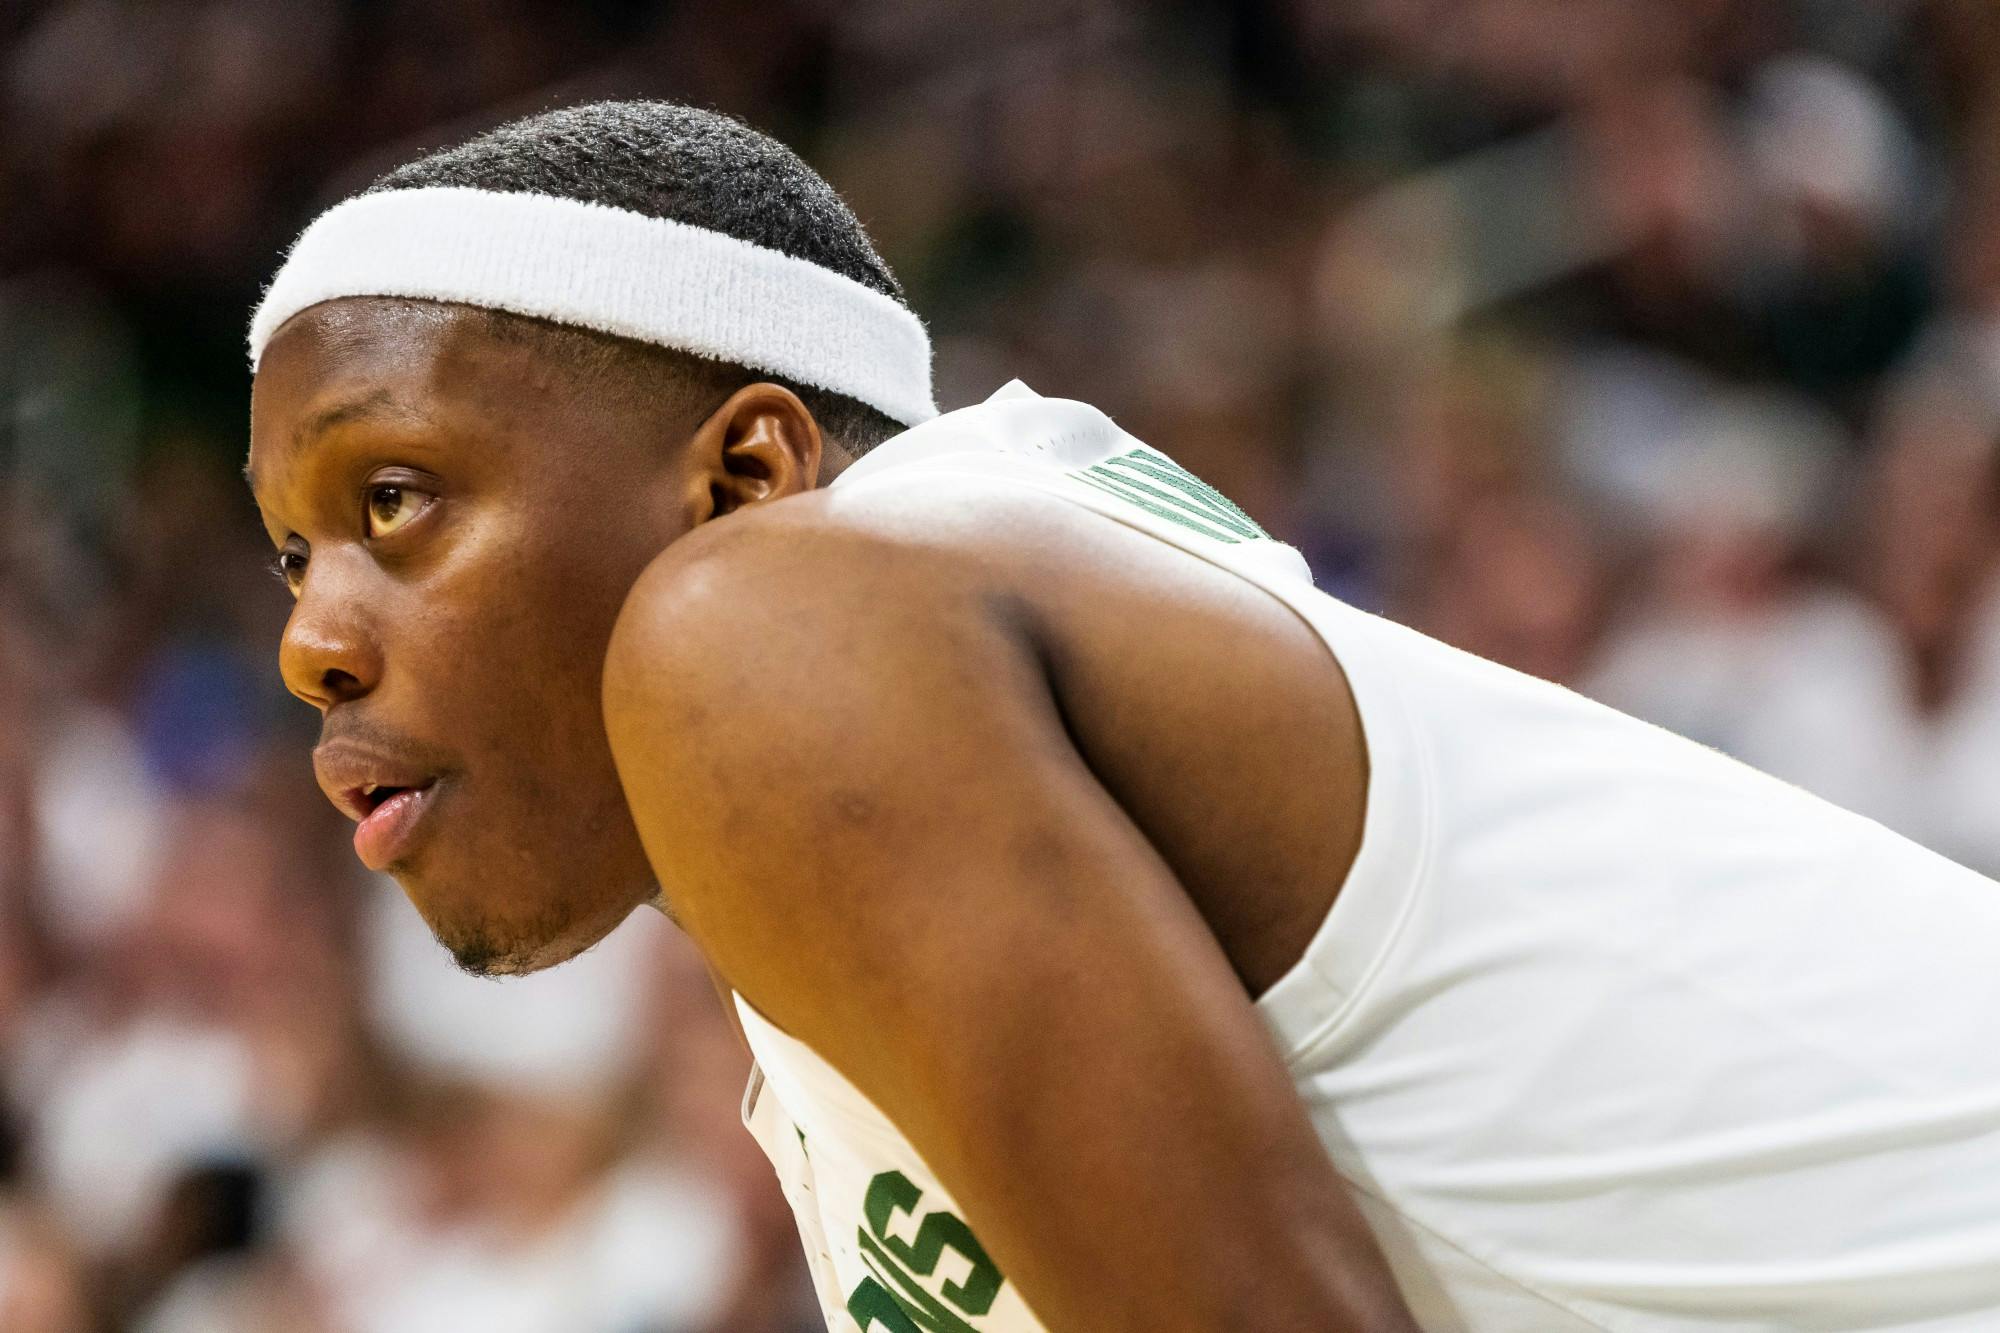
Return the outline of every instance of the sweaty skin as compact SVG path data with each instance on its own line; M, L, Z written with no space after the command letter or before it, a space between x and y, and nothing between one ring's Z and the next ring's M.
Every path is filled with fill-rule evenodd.
M639 395L587 393L562 369L456 307L346 299L305 311L267 347L255 391L250 477L273 542L292 552L297 605L280 654L288 686L324 712L324 747L369 747L438 776L434 798L392 872L462 963L524 971L568 958L659 892L725 985L829 1060L890 1116L933 1168L1027 1303L1053 1331L1411 1328L1376 1247L1312 1130L1251 1000L1295 962L1329 907L1359 843L1367 761L1350 698L1322 643L1277 601L1202 562L1039 494L910 507L896 493L817 490L846 462L790 392L753 384L683 421L647 409Z

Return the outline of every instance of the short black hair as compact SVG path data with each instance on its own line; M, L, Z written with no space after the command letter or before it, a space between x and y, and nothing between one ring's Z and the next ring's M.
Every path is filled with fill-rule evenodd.
M825 267L907 305L901 286L878 254L854 213L825 180L785 145L722 113L663 101L603 101L554 110L508 122L463 143L401 165L377 179L364 193L441 186L543 194L596 203L715 231ZM732 367L743 374L723 377L729 389L758 380L778 383L796 394L832 440L856 457L903 430L904 425L853 398L765 372ZM586 330L567 330L566 344L626 344L628 340ZM718 377L691 366L713 388Z

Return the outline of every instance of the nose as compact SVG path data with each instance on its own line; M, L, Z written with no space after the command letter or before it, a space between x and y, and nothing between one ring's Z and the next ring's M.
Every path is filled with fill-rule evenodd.
M280 672L289 692L322 711L367 694L379 682L382 654L364 611L367 603L356 588L347 587L333 563L315 561L289 617L281 640L279 656Z

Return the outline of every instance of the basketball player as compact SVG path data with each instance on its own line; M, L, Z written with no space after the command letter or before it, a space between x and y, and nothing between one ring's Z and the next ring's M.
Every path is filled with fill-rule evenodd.
M831 1327L900 1333L1169 1330L2000 1329L2000 888L1863 821L1670 735L1342 605L1315 591L1301 562L1225 499L1090 407L1010 385L982 404L935 415L927 338L850 212L794 155L726 118L664 104L605 104L536 116L398 169L306 230L254 318L251 483L296 602L279 654L287 685L324 714L315 768L368 865L392 873L466 969L528 972L575 956L648 901L673 915L705 954L759 1064L745 1108L793 1203Z

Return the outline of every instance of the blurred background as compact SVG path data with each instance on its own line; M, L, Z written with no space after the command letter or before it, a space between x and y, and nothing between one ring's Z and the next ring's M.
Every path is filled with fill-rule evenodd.
M793 144L849 198L937 334L942 405L965 406L1012 378L1101 405L1306 551L1330 591L1490 657L1591 693L1852 806L1986 872L2000 872L2000 505L2000 9L1982 0L754 0L285 0L16 0L0 9L0 1328L10 1333L431 1333L796 1333L817 1327L789 1216L736 1111L747 1067L684 945L648 912L575 967L516 983L460 978L391 885L363 874L308 772L315 716L279 689L273 649L288 605L244 485L247 312L285 245L313 213L392 164L513 116L592 97L659 96L722 108Z

